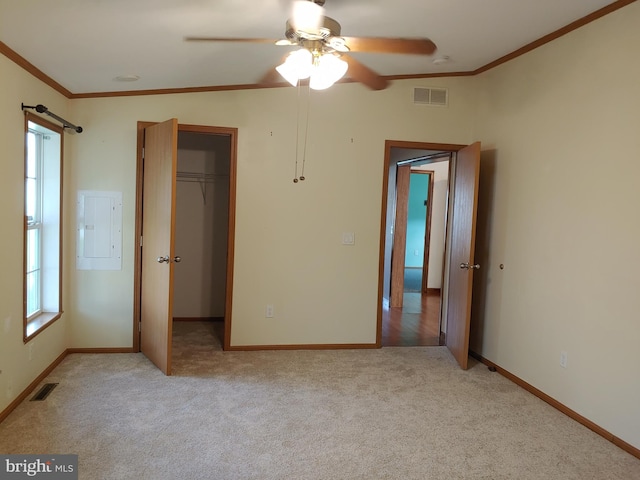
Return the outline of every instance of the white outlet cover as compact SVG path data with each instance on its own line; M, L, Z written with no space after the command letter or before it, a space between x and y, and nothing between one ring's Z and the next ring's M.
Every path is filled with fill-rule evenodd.
M355 243L355 233L351 232L343 232L342 237L342 244L345 245L354 245Z

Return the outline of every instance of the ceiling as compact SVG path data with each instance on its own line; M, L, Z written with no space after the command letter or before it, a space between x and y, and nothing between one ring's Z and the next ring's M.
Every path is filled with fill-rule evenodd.
M56 0L0 0L0 41L73 94L254 84L292 48L264 44L184 42L184 36L249 37L282 38L291 7L290 0ZM384 76L471 72L577 20L615 2L601 0L326 0L326 14L340 22L344 36L413 37L428 37L439 47L434 56L352 53L355 58ZM116 81L117 76L135 75L141 78L134 82ZM451 57L449 62L437 65L432 60L446 56Z

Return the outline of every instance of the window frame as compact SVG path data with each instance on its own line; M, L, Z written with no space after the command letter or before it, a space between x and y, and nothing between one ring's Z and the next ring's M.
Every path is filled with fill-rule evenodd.
M29 218L25 199L25 216L26 226L24 252L25 250L25 315L27 324L42 313L42 196L42 183L43 167L42 169L43 156L42 151L43 133L35 131L27 126L26 134L27 138L25 173L25 197L29 194L27 185L30 179L34 181L37 200L34 210L33 222L29 222ZM26 286L30 283L28 278L33 272L37 272L37 289L38 305L34 312L30 314L29 305L29 288ZM36 156L35 160L34 177L30 176L29 159L30 144L29 139L30 134L35 135L35 150ZM36 258L35 265L31 268L30 256L29 233L36 230L37 240L37 245L33 253Z
M24 162L23 205L23 339L25 344L62 316L63 310L62 299L63 277L63 183L64 131L63 127L54 124L30 112L25 112L24 131ZM59 135L59 180L57 185L59 196L58 203L59 209L58 213L57 278L57 311L46 311L42 299L44 295L43 275L42 271L45 260L42 253L44 240L42 211L44 199L42 194L44 180L44 159L38 159L38 174L40 178L36 182L40 191L40 204L38 208L40 217L35 222L40 224L35 226L39 231L40 239L38 243L40 271L39 288L40 305L38 311L27 317L27 297L28 293L27 282L27 259L28 237L29 231L34 229L34 225L29 225L27 218L27 203L26 194L28 174L28 159L29 151L28 142L29 126L30 122L49 130Z

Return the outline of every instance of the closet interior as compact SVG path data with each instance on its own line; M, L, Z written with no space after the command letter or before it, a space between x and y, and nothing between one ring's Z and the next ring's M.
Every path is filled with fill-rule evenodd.
M180 131L178 135L178 150L176 192L175 253L182 258L174 271L174 288L173 321L216 321L222 330L224 324L227 256L231 139L229 135L187 132Z

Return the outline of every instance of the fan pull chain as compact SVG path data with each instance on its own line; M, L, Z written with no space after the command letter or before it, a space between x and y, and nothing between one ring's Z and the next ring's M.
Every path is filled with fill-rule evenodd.
M306 119L305 132L304 136L305 140L303 152L302 167L301 171L300 182L305 180L304 172L306 160L306 156L308 139L309 116L310 106L310 100L311 90L309 87L307 90L307 98Z
M295 172L293 182L298 184L298 158L299 136L299 129L300 107L300 93L301 87L300 82L298 79L297 88L297 105L296 128L296 140L295 163Z
M306 113L304 137L303 155L301 173L298 177L298 172L299 146L300 142L299 137L300 126L301 88L300 82L298 80L297 91L297 113L296 134L295 173L293 181L295 183L305 180L304 172L306 160L306 156L308 137L309 118L310 100L310 89L307 87L307 98Z

